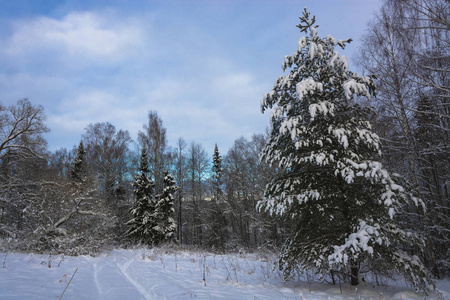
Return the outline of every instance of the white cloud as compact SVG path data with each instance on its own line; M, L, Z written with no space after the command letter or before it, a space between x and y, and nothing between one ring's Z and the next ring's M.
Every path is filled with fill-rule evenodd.
M241 113L249 114L254 114L256 109L258 111L259 100L264 91L264 86L256 81L256 78L250 73L237 72L215 77L212 83L212 88L215 93L226 99L224 103L228 109L235 108L239 108Z
M16 22L14 34L4 42L4 50L5 54L13 57L22 56L33 56L40 53L49 54L48 60L56 58L53 56L61 56L66 59L88 60L91 62L115 62L119 61L128 55L131 49L141 46L142 33L138 26L124 22L118 22L91 12L73 12L60 19L55 19L42 16L28 22Z
M58 106L56 113L48 113L48 120L49 124L53 128L57 129L57 131L78 132L84 128L90 123L109 121L111 117L111 108L115 108L119 109L118 104L121 102L115 96L104 91L94 90L96 91L87 91L76 96L70 97L70 99L64 99Z

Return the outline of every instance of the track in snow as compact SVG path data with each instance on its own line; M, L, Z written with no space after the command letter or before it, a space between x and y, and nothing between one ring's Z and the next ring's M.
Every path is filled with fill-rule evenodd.
M135 280L130 275L128 272L129 267L133 264L134 260L135 259L131 259L123 264L117 264L117 266L120 271L127 281L133 285L139 293L147 299L147 300L156 299L158 295L156 295L156 293L149 292L141 285ZM151 287L150 291L153 291L154 287Z

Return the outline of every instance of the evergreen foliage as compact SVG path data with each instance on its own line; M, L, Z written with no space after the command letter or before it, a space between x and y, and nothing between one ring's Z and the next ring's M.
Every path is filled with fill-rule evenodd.
M154 214L156 204L154 198L154 190L155 184L149 177L149 170L147 153L144 147L141 152L141 155L139 171L140 173L136 176L133 184L134 188L135 200L133 209L131 211L133 218L127 223L130 227L128 233L136 242L151 245L153 244L155 237L155 232L154 228L157 224Z
M352 40L337 40L329 35L325 38L319 38L315 20L305 8L298 27L307 35L301 38L293 55L286 56L282 65L284 71L290 67L289 75L278 77L272 92L265 94L262 104L262 111L271 108L271 134L260 158L282 170L266 187L264 200L258 202L258 208L294 222L295 228L283 246L279 263L287 277L298 267L311 269L322 275L333 274L347 274L354 285L358 283L359 266L365 265L378 274L393 270L403 274L417 288L424 289L431 283L418 256L408 254L406 250L413 246L418 255L423 244L421 240L411 232L399 227L395 219L403 204L413 201L418 206L421 202L396 183L378 160L381 155L379 137L373 133L367 120L371 110L355 103L354 96L363 96L369 98L375 94L373 79L355 74L348 69L347 59L334 50L336 46L343 47Z
M175 181L172 175L165 171L164 174L164 190L162 194L158 196L158 200L155 209L154 217L158 225L155 228L155 233L154 244L159 244L163 242L167 242L172 240L175 236L175 231L177 227L175 221L172 217L174 213L174 193L176 192L177 188Z
M215 144L215 147L213 156L212 179L213 177L214 190L216 194L216 199L222 192L220 187L222 178L223 171L222 162L222 158L220 155L219 150L217 144Z
M210 221L211 231L210 229L211 234L209 240L209 244L214 247L220 249L224 249L227 236L227 221L224 214L224 210L221 206L221 202L220 197L223 193L221 189L223 172L222 161L217 144L216 144L214 149L213 160L212 172L213 188L214 198L211 204L211 211L210 215L211 223Z
M74 181L79 182L83 181L83 180L87 175L87 171L86 156L85 158L86 152L82 141L80 141L77 151L76 155L73 160L70 172L70 176Z

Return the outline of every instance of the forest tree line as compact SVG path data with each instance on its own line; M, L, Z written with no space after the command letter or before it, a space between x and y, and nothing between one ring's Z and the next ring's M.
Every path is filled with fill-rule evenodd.
M109 245L128 246L133 244L127 233L134 197L132 184L139 172L140 149L147 149L150 176L155 184L155 194L162 194L164 187L164 172L168 171L174 178L177 188L174 198L175 241L180 244L220 249L280 247L292 225L290 221L271 217L265 213L257 211L257 202L263 198L266 185L279 169L259 160L268 136L256 133L251 139L239 138L223 156L221 170L213 170L213 159L197 141L187 142L181 137L172 148L167 143L166 129L156 111L149 111L148 121L139 132L137 141L132 141L129 133L108 123L94 123L87 126L79 144L71 150L65 149L49 152L43 135L47 132L44 109L24 99L9 107L0 106L0 234L3 247L34 251L54 251L74 254L95 253ZM381 139L383 154L381 159L385 167L400 178L426 205L426 211L407 207L399 217L401 223L416 230L425 237L424 263L436 277L448 276L450 268L450 196L449 63L449 3L443 0L429 0L395 1L387 0L369 24L355 61L366 75L374 75L377 95L363 104L373 106L376 112L370 116L371 128ZM71 176L77 151L82 144L86 154L86 180L78 181Z
M214 180L212 174L212 159L201 145L194 141L188 144L184 139L178 138L176 148L168 147L166 132L161 119L155 111L149 112L148 122L138 134L137 149L133 150L131 137L127 131L117 129L109 122L88 124L78 146L71 150L63 149L52 152L46 150L46 141L41 135L49 130L44 123L45 115L42 107L33 105L26 99L18 101L16 105L4 109L4 129L9 133L7 139L12 141L3 145L1 161L1 235L6 238L11 237L20 249L39 251L70 251L74 253L95 252L105 245L128 246L131 241L127 233L128 227L126 223L132 218L131 212L134 202L133 183L139 172L140 149L147 149L149 176L155 184L155 195L163 192L164 172L171 173L178 187L174 195L174 218L177 224L176 239L180 244L195 245L220 249L231 248L243 245L247 247L257 247L271 242L270 236L276 237L278 228L261 214L256 212L256 201L262 197L269 170L259 162L259 153L265 141L264 135L254 135L251 140L239 138L224 159L219 171L221 175L220 183ZM76 174L76 162L80 152L84 152L83 180L77 180L80 176ZM217 148L218 157L222 160Z

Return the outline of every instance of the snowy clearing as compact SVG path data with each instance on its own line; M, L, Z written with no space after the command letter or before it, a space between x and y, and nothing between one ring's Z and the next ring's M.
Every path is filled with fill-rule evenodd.
M142 249L105 251L97 257L84 256L72 257L60 255L55 256L32 254L0 253L3 266L0 271L0 299L59 299L73 275L73 278L61 299L243 299L424 299L424 295L413 291L403 283L376 287L369 283L365 283L356 288L346 284L331 285L326 283L308 282L306 274L300 276L300 281L283 282L280 272L272 269L275 255L263 254L235 254L219 255L211 253L194 251L176 251L164 249ZM426 299L450 299L450 281L438 281L439 292L435 292Z

